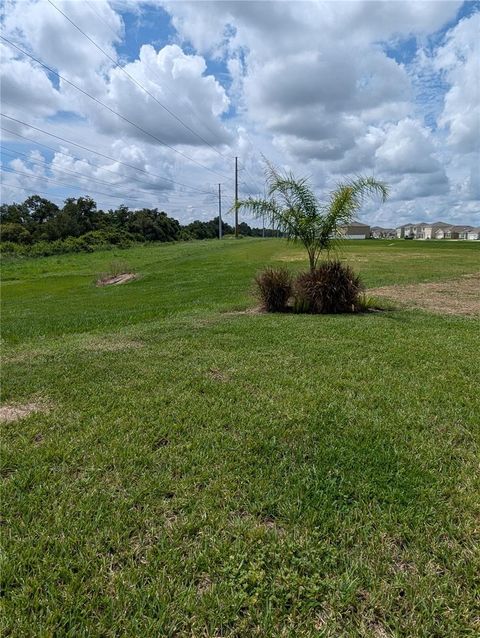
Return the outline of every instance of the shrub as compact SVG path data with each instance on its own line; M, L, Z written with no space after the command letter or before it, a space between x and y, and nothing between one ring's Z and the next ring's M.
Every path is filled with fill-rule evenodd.
M297 277L294 287L295 301L294 308L296 312L322 313L337 313L358 312L360 308L360 294L363 289L363 285L359 277L350 266L344 265L339 261L326 261L317 266L314 270L302 273Z
M24 245L9 241L2 241L0 244L0 252L3 254L23 256L28 253L29 246Z
M10 242L20 244L27 244L31 243L32 239L30 232L19 223L3 223L0 228L1 238L2 242Z
M289 271L285 268L267 268L256 276L255 280L258 296L264 309L269 312L282 312L287 310L289 300L292 294L292 277Z

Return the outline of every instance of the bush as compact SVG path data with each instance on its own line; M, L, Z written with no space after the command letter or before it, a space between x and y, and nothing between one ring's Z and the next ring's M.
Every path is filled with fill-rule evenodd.
M0 244L0 250L1 254L7 255L13 255L22 256L28 253L29 246L24 245L15 243L10 241L2 241Z
M289 300L292 294L292 277L289 271L285 268L268 268L256 276L255 281L257 288L257 293L262 305L263 309L269 312L283 312L287 310Z
M1 236L1 241L14 243L21 244L30 244L32 240L30 232L19 223L3 223L0 228Z
M350 266L344 265L339 261L328 261L322 263L313 270L302 273L297 277L294 287L295 299L294 308L296 312L321 313L319 314L357 312L361 309L359 296L364 288L359 276L353 270Z

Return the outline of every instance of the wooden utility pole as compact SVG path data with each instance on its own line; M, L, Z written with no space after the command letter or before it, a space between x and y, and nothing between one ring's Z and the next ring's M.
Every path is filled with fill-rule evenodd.
M235 236L237 239L239 235L238 214L238 157L235 157Z
M219 223L219 227L218 231L219 235L218 234L220 241L222 238L222 210L221 189L221 185L219 182L218 187L218 211Z

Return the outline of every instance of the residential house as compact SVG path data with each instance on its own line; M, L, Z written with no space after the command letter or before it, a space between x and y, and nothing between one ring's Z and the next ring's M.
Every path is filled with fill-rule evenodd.
M396 229L379 227L380 226L371 227L371 237L377 239L395 238L396 234Z
M468 232L473 229L471 226L457 225L450 225L446 227L438 228L435 232L435 239L468 239Z
M467 232L467 239L470 240L480 240L480 227L476 227L478 228L473 228Z
M342 235L345 239L366 239L370 237L371 229L369 225L358 222L353 222L349 224L341 227Z
M438 221L433 223L423 222L411 224L407 224L396 228L396 234L397 238L406 238L421 239L423 240L437 238L436 236L437 230L449 227L451 225L444 222Z
M441 221L437 221L426 225L424 231L424 239L433 239L435 238L435 234L438 229L445 228L450 226L449 224Z

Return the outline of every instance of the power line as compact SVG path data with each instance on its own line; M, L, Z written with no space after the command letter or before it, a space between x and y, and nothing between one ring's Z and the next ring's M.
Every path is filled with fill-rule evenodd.
M50 178L45 176L22 172L12 168L8 167L2 166L2 171L6 171L21 175L26 176L32 179L36 179L48 181L68 188L77 190L84 187L75 186L70 184L66 184L55 179ZM117 196L99 191L87 189L92 193L101 195L112 198L119 199L128 200L135 201L133 200L142 201L136 197L121 196Z
M18 155L25 157L29 162L34 164L47 166L51 170L53 170L51 163L42 160L31 158L25 153L18 151L13 151L0 146L0 152L7 153L15 157ZM55 167L55 170L61 172L78 176L83 179L96 182L106 186L112 186L112 184L103 180L82 174L82 173L70 169Z
M14 185L10 184L4 184L5 189L6 188L12 188L20 190L27 192L31 192L35 189L35 194L40 194L47 195L49 198L64 201L64 198L63 198L59 196L52 195L48 192L44 191L40 191L36 189L27 188Z
M0 152L7 153L13 156L21 155L26 158L28 162L38 165L42 165L46 166L53 171L53 169L50 163L45 161L31 158L26 154L19 151L15 151L8 149L6 149L0 146ZM94 181L107 186L112 186L109 182L92 177L73 170L55 167L55 171L77 175L84 180ZM172 201L168 193L165 196L169 202ZM145 188L145 194L150 194L147 188ZM123 198L128 198L128 196L124 194ZM213 192L210 197L214 198ZM190 193L185 195L191 197ZM113 194L112 197L116 197Z
M148 132L140 126L116 111L103 102L61 75L35 57L0 34L0 38L8 43L23 54L30 58L41 66L60 79L70 85L126 122L143 133L174 152L204 169L214 174L223 177L227 176L215 170L208 167L165 142L153 134Z
M30 142L43 147L50 150L59 155L62 155L73 160L83 162L88 166L90 166L93 168L98 168L104 171L108 171L117 177L122 177L119 173L99 164L92 163L86 159L62 152L55 148L22 135L0 125L0 129L9 133L10 134L26 140ZM129 176L129 179L136 181L144 185L145 181L138 178L134 176ZM18 151L14 151L17 153L22 154Z
M160 101L147 89L121 66L120 64L101 47L86 33L67 15L51 0L47 0L51 6L55 8L63 17L86 38L105 56L114 64L116 68L120 69L129 79L132 82L141 89L148 95L163 109L171 116L185 127L190 132L211 148L224 159L224 155L204 138L195 131L178 116Z
M66 198L64 197L53 195L49 192L39 190L35 188L30 188L22 187L15 185L6 183L8 184L3 184L4 188L11 188L24 191L24 192L45 195L51 200L55 199L64 202ZM166 208L170 202L166 202L161 206ZM110 206L114 206L111 203Z
M90 9L105 26L112 32L116 39L118 39L118 35L110 25L101 17L90 3L88 0L84 0L85 4L87 4Z
M84 150L132 169L168 182L205 194L211 194L211 191L205 191L189 185L150 172L117 159L113 157L89 148L70 140L52 133L40 128L17 119L0 112L0 116L1 116L42 133L71 145L75 146ZM39 142L34 142L39 144Z

